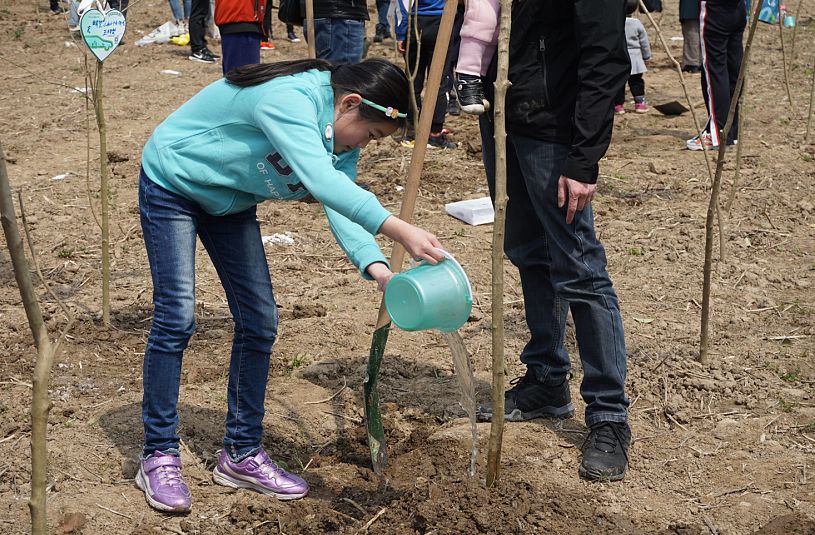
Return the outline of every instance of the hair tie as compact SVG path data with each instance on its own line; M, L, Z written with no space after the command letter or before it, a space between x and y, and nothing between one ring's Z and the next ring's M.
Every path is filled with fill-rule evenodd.
M408 115L405 113L401 113L398 109L391 107L385 107L375 103L367 99L362 98L362 102L375 109L383 112L388 117L394 119L400 118L404 118Z

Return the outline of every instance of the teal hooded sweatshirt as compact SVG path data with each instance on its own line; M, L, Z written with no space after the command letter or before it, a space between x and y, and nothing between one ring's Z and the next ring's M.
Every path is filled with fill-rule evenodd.
M334 96L328 71L309 70L302 73L279 77L258 85L242 88L229 84L224 78L209 85L176 110L156 128L142 151L142 168L149 179L164 188L198 204L205 212L217 216L237 213L267 200L296 200L311 194L324 208L334 237L354 265L368 278L365 270L373 261L388 264L373 237L390 214L378 201L374 195L355 184L359 149L333 155Z

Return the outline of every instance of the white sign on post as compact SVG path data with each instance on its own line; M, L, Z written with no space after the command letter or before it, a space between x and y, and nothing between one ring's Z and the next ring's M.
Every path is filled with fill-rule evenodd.
M96 9L86 9L82 15L80 21L80 32L83 40L98 61L103 62L121 42L126 29L126 21L122 12L114 9L103 11Z

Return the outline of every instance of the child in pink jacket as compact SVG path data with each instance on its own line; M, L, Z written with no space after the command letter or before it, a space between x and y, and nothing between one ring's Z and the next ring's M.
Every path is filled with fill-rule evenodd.
M500 0L466 0L463 26L460 33L461 39L460 49L456 72L457 80L455 86L456 92L462 111L472 114L482 114L490 106L484 95L482 79L496 50L499 28Z

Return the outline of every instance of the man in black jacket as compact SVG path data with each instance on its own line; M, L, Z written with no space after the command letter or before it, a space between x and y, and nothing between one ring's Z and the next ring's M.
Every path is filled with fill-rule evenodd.
M314 26L316 57L338 63L357 63L361 61L365 34L364 24L369 18L366 0L314 0Z
M585 419L590 431L584 446L579 475L592 480L622 480L627 467L630 430L627 423L628 401L625 393L626 355L623 328L616 294L606 270L606 255L594 232L591 203L598 176L598 161L606 152L612 135L614 94L626 83L630 68L624 34L625 0L514 0L509 55L509 78L512 84L507 97L507 209L505 252L519 271L524 297L526 319L531 336L520 357L528 370L505 395L505 418L511 422L541 417L567 418L573 415L568 379L570 360L564 346L566 315L571 309L584 375L580 391L586 404ZM486 114L480 118L484 161L491 192L494 196L495 153L492 118ZM483 419L492 418L492 408L485 404L480 412ZM495 79L495 60L486 78ZM489 94L493 83L484 84Z

